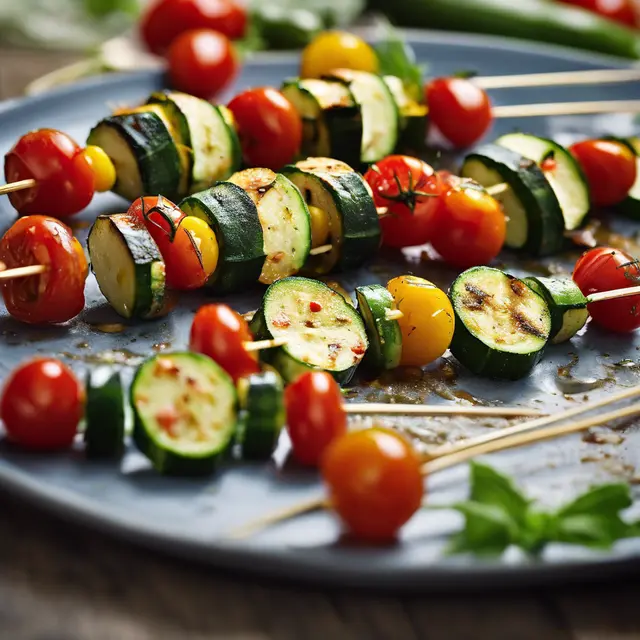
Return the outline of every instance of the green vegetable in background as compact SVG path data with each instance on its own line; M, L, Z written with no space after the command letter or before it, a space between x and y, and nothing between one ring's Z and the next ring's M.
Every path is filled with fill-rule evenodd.
M473 461L470 465L470 495L468 500L449 506L464 515L465 525L462 531L453 537L449 549L451 553L473 553L479 555L499 555L511 546L516 546L531 554L539 554L548 543L558 542L605 549L611 547L617 540L640 535L639 523L630 524L621 518L621 512L632 505L629 486L625 484L604 484L593 488L553 513L536 509L533 504L513 483L511 479L489 466Z
M629 58L640 59L640 37L636 31L614 23L584 10L544 0L392 0L369 0L370 7L384 12L401 26L486 33L547 42L576 47Z
M393 28L388 25L386 38L374 46L378 58L381 74L395 76L401 79L406 90L413 100L419 103L424 101L423 77L425 69L417 64L414 51Z

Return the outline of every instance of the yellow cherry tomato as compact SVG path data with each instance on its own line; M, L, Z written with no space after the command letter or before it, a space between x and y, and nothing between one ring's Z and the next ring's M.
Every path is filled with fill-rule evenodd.
M116 170L111 160L107 154L102 148L92 145L88 145L82 152L90 164L94 173L94 188L99 192L103 192L111 190L116 181Z
M312 249L318 247L327 243L330 231L329 224L329 220L326 212L322 209L311 205L307 207L310 213L311 225Z
M364 40L350 33L339 31L327 31L319 34L303 51L301 59L301 76L308 78L318 78L340 68L365 71L376 73L379 65L376 53Z
M208 277L215 271L219 257L219 246L215 234L210 226L203 220L195 216L187 216L181 221L180 226L190 233L192 239L199 251L202 259L203 270Z
M449 348L454 332L454 311L446 293L427 280L413 276L407 275L392 279L387 286L395 301L397 307L404 315L399 320L403 340L401 365L418 366L426 365L440 357Z

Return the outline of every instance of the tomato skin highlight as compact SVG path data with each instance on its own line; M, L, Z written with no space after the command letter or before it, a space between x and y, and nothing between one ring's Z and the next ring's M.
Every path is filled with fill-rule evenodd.
M3 281L0 286L7 310L13 317L25 323L38 324L60 323L69 320L79 314L84 308L84 290L88 267L83 249L68 227L56 219L45 216L27 216L17 220L0 241L0 259L9 269L29 265L44 265L49 268L42 274Z
M488 130L492 122L491 103L485 91L468 79L451 77L434 79L425 86L425 97L429 110L429 119L438 129L454 146L459 148L471 146L481 138Z
M262 87L244 91L236 96L228 104L237 124L245 164L249 166L264 167L276 170L293 161L300 149L302 138L302 124L300 116L291 103L277 90L267 87Z
M393 541L401 527L409 520L420 507L424 494L424 484L420 469L420 459L407 441L394 431L380 427L351 432L334 441L326 451L322 461L322 476L329 490L330 502L351 534L360 539L377 543Z
M300 463L307 466L317 466L327 448L333 441L347 432L347 418L343 407L340 387L329 373L322 371L305 372L285 389L285 402L287 418L287 427L292 445L294 458Z
M207 29L200 29L184 32L174 40L168 51L169 73L173 85L179 90L203 99L211 99L229 84L236 75L238 68L238 60L232 44L226 36L215 31Z
M593 203L598 206L611 206L623 201L636 181L637 174L637 167L635 154L624 144L610 140L586 140L570 146L570 150L580 165L587 179Z
M11 204L21 215L46 213L55 217L67 217L82 211L91 201L94 194L94 173L91 164L75 141L63 132L52 129L39 129L23 135L5 156L4 170L7 183L28 179L35 179L37 183L35 187L8 193Z
M561 2L585 9L606 18L631 27L635 27L638 23L634 9L632 0L558 0Z
M0 414L9 438L23 447L36 450L52 450L66 448L72 444L80 420L83 414L84 390L72 371L58 360L46 358L40 358L21 365L11 375L5 383L0 402Z
M577 260L572 278L585 296L595 293L640 285L640 268L637 262L631 255L610 247L599 247L586 252ZM628 333L640 327L640 295L588 304L588 309L594 323L613 332L620 333Z
M190 351L201 353L211 358L225 370L235 381L253 373L258 373L260 369L256 355L247 351L244 347L243 342L254 340L246 320L227 305L221 304L210 304L200 307L194 317L190 334Z
M230 0L156 0L145 12L140 23L140 35L147 48L153 53L160 55L164 53L173 41L183 32L195 29L212 29L221 33L231 39L238 39L244 36L247 24L247 13L243 7Z
M335 30L331 31L323 31L306 46L302 53L300 75L304 78L319 78L337 69L345 69L358 70L377 73L379 65L376 53L366 42L354 34L342 31Z
M435 217L433 234L430 243L448 264L462 269L490 263L502 249L506 235L506 219L499 202L481 189L461 182L458 186L451 188L440 199L438 211Z
M445 185L440 176L436 174L431 166L419 159L401 155L391 155L371 166L364 175L364 179L372 189L376 207L384 207L388 209L388 213L380 218L383 244L395 248L421 245L429 241L433 232L435 215L438 208L438 198L445 189Z

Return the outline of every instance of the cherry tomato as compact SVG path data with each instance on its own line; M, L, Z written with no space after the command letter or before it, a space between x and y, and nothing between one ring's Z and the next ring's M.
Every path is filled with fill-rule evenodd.
M128 210L128 214L133 216L145 225L155 241L164 257L172 240L175 235L180 223L187 216L178 206L163 196L145 196L134 201Z
M419 457L404 438L392 430L379 428L354 431L335 440L326 451L322 461L322 475L328 487L332 505L351 533L361 539L376 542L390 541L419 508L423 499L424 489Z
M185 32L176 38L171 45L168 52L169 74L175 87L180 90L204 99L211 98L230 83L236 75L238 65L237 57L232 44L228 38L222 34L208 29L200 29Z
M445 261L451 265L464 269L474 266L488 264L498 255L504 243L506 232L506 220L500 204L483 189L472 183L461 182L458 186L451 188L440 199L438 212L435 217L434 228L431 243Z
M49 450L69 447L72 443L83 413L84 395L83 388L71 370L58 360L47 358L33 360L17 368L5 383L0 402L0 414L9 438L13 441L27 448L41 450Z
M114 164L106 153L101 147L90 145L81 151L90 164L94 173L94 187L97 192L105 192L111 190L115 183L117 177Z
M640 284L640 268L636 259L626 253L610 247L599 247L586 252L577 261L572 278L585 296L594 293L636 286ZM593 322L614 332L624 333L632 331L640 326L640 295L593 303L587 306Z
M403 312L403 317L398 320L402 334L402 348L401 365L422 366L428 364L444 354L451 342L454 330L454 314L452 306L446 293L427 280L409 275L393 278L386 286L396 301L396 308Z
M431 238L433 228L434 216L438 208L438 197L446 187L430 165L416 158L400 155L392 155L371 166L363 177L372 189L376 206L388 208L388 214L380 218L383 245L399 248L423 244Z
M379 64L376 53L364 40L353 34L341 31L326 31L321 33L313 39L302 52L301 61L301 76L308 78L318 78L328 74L332 71L340 68L365 71L377 73Z
M342 401L340 387L329 373L322 371L311 371L303 374L285 389L285 401L288 431L292 444L294 457L302 464L310 466L318 465L324 452L333 441L346 433L347 421Z
M158 0L151 4L143 16L140 25L141 36L148 49L155 54L163 54L174 39L184 32L195 29L211 29L219 32L231 39L242 38L245 32L247 23L247 14L245 9L237 3L230 0Z
M456 147L464 147L471 146L486 133L492 122L491 103L485 91L467 78L437 78L427 84L425 94L430 120L449 141Z
M278 91L272 88L264 87L245 91L236 96L228 105L237 123L245 164L249 166L264 167L276 170L291 162L299 151L302 138L302 126L301 119L293 105Z
M0 259L9 269L31 265L43 265L48 268L43 274L6 280L1 283L1 289L8 312L17 319L23 322L37 324L65 322L80 313L84 306L84 289L88 268L86 259L81 246L68 227L57 220L46 216L29 216L20 219L8 230L0 242Z
M571 145L570 150L584 171L589 185L593 203L598 206L611 206L623 201L636 181L637 174L637 166L635 154L624 144L610 140L588 140Z
M256 355L245 350L243 343L253 339L247 323L243 317L224 304L210 304L201 307L195 315L191 329L190 338L190 350L209 356L218 364L236 381L240 378L260 371Z
M633 27L637 25L636 16L633 5L633 0L560 0L561 2L583 8L597 14L625 25Z
M79 212L89 204L94 194L94 172L89 161L80 148L66 133L52 129L42 129L26 133L5 156L5 178L8 183L32 178L38 183L34 187L13 192L8 195L12 205L21 215L45 213L58 217L66 217Z

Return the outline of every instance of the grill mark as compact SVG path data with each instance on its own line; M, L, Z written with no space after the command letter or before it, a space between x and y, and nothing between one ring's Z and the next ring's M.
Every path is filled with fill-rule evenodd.
M483 309L485 304L491 307L491 299L493 296L484 291L475 285L469 283L465 283L465 291L470 294L471 298L463 301L465 307L468 309L477 311Z
M521 297L525 294L528 288L526 284L520 280L515 278L511 278L509 283L512 291L516 296Z
M543 340L546 336L539 328L534 325L519 311L511 310L511 316L513 320L518 327L522 332L527 333Z

